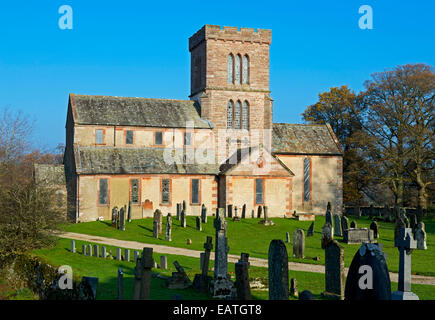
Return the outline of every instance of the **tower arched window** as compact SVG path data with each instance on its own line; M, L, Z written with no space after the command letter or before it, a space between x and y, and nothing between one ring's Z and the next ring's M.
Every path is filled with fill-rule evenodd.
M242 84L248 84L249 82L249 59L248 55L244 55L242 61Z
M227 109L227 128L230 129L233 127L233 103L231 100L228 102Z
M235 58L235 65L234 69L235 77L234 83L236 84L240 84L241 82L241 56L239 55L238 54Z
M242 105L242 129L244 129L248 130L249 128L249 105L248 101L245 100Z
M241 123L240 119L241 113L241 102L239 101L237 101L235 105L234 112L234 129L238 129L242 128L240 127Z
M233 83L233 78L234 62L234 58L232 54L231 53L228 57L227 64L227 82L229 83Z

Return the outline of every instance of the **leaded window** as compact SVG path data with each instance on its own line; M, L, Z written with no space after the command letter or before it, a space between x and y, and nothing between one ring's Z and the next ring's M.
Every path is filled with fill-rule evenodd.
M305 202L309 202L311 199L310 187L311 183L310 181L311 177L310 178L311 166L311 162L309 158L304 158L304 200Z
M255 179L255 194L256 204L264 204L263 187L263 179Z
M247 131L249 128L249 105L247 101L244 101L242 107L242 129L246 129Z
M162 203L165 204L169 203L170 201L170 183L169 179L162 179L161 190Z
M189 146L187 145L191 145L191 133L189 132L185 132L184 135L184 145Z
M233 102L231 101L229 101L227 107L227 128L230 129L232 128L233 124Z
M99 180L99 204L102 205L107 205L108 203L108 179L106 178Z
M132 179L131 182L131 200L132 204L138 204L139 202L139 179Z
M159 132L155 132L155 145L162 145L162 133L160 130Z
M95 143L98 144L103 144L104 132L104 130L100 129L96 129L95 132Z
M235 105L234 114L234 128L236 129L240 129L240 125L241 105L240 101L237 101Z
M129 130L127 131L126 132L126 144L133 144L133 131Z
M194 204L199 204L199 200L200 184L199 179L192 179L191 188L191 203Z
M248 84L249 82L249 59L247 55L244 55L242 61L242 83L244 84Z
M233 75L234 63L234 59L232 54L231 53L228 57L227 66L227 82L229 83L233 83Z
M235 79L234 83L236 84L240 84L241 82L241 76L240 72L241 66L241 59L240 55L237 55L235 59Z

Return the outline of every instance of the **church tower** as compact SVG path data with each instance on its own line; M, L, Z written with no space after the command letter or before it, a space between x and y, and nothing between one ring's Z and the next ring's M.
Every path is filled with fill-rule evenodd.
M272 116L273 110L269 87L269 47L271 43L271 30L229 27L223 27L212 25L205 25L189 39L189 50L191 54L191 91L190 98L198 102L200 106L200 112L201 118L212 121L215 129L272 129Z

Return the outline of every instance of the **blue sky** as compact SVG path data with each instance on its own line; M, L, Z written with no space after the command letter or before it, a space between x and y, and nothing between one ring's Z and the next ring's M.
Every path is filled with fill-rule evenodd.
M392 68L397 65L409 63L425 63L435 66L435 1L375 1L371 0L323 1L107 1L48 1L1 1L0 6L0 108L7 107L12 110L21 110L35 120L34 142L37 147L53 148L59 143L65 143L65 127L68 93L161 98L187 99L190 91L190 59L188 49L188 38L205 24L272 29L272 44L270 50L270 87L274 105L274 122L302 123L301 114L307 106L316 102L318 94L331 87L346 84L357 92L363 89L363 82L370 78L370 74ZM59 7L66 4L73 8L73 30L62 30L58 27ZM361 5L370 5L373 10L373 30L363 30L358 27L359 14L358 10Z

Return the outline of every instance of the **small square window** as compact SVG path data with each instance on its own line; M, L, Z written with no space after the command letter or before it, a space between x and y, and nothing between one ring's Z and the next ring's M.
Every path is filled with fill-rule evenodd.
M190 132L186 132L185 134L184 132L184 145L191 145L191 134Z
M126 144L133 144L133 131L129 130L127 131L126 132Z
M95 143L98 144L103 144L104 130L100 129L96 129L95 132Z
M162 145L162 132L155 132L155 145Z

